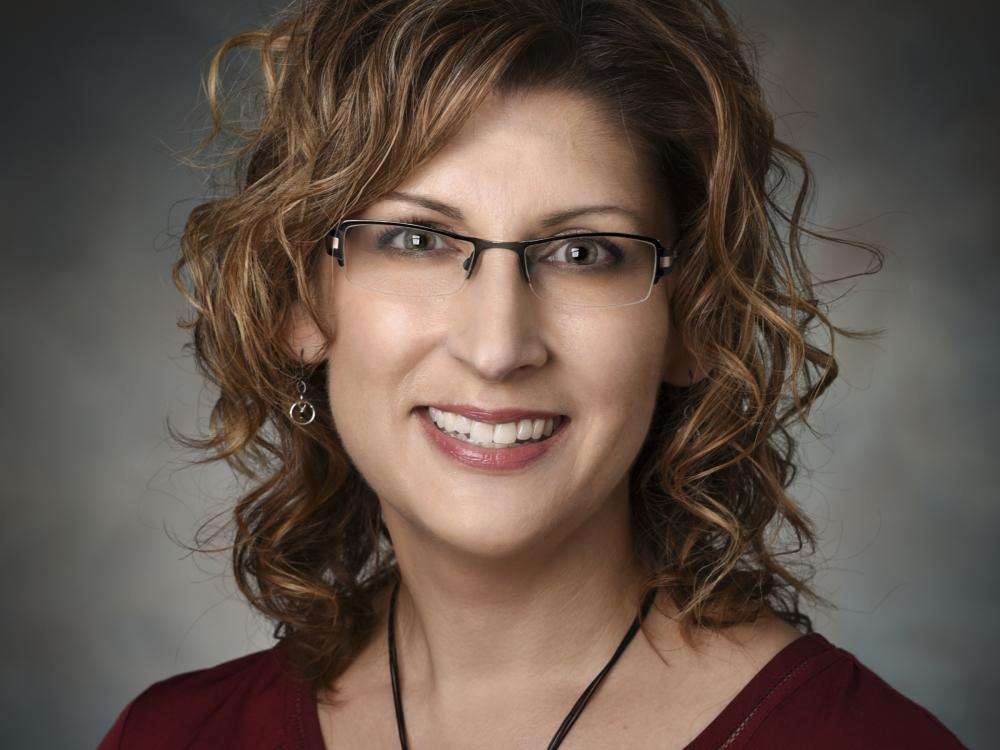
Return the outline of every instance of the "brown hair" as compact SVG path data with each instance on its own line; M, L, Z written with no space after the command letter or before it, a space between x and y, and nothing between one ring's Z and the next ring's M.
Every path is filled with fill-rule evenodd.
M294 302L300 301L322 332L331 334L314 301L321 240L333 224L391 190L443 146L491 93L550 87L583 92L644 143L673 202L681 235L672 313L682 339L710 375L687 388L662 387L647 438L631 469L630 498L636 555L651 573L646 588L663 587L679 607L683 634L751 621L767 608L809 633L812 621L798 609L800 596L830 607L781 557L815 545L815 532L787 491L796 473L796 443L789 430L806 421L811 406L837 376L833 335L871 336L835 327L823 310L800 248L803 235L864 249L881 268L882 252L870 244L831 237L803 226L812 173L800 152L778 139L756 75L755 53L716 0L340 0L304 2L266 28L229 38L211 61L206 87L214 125L207 142L232 137L236 187L194 208L184 230L174 280L193 306L193 351L198 368L219 391L204 437L174 437L228 463L248 481L233 511L232 561L239 590L271 621L304 678L315 687L329 686L373 633L375 594L399 574L375 496L340 444L326 400L326 365L318 365L306 376L318 417L305 429L290 423L287 410L293 397L297 358L285 342ZM223 98L222 61L238 50L258 55L261 86L237 88L235 98ZM780 196L793 168L802 174L790 211ZM231 122L225 113L232 102L252 109L250 125ZM791 550L780 547L778 532L787 529L796 538ZM829 336L829 351L811 340L816 327Z

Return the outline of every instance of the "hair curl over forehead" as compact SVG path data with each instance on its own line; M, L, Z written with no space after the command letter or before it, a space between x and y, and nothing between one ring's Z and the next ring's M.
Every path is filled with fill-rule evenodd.
M647 438L630 471L630 497L635 553L648 572L647 588L663 587L678 605L684 635L754 620L767 607L811 633L811 619L800 611L800 597L828 606L807 583L813 572L796 573L781 557L815 545L815 531L787 491L796 473L797 444L790 433L837 375L833 335L868 336L833 325L817 295L800 246L804 236L863 248L880 268L882 252L870 244L828 236L803 226L812 173L800 152L778 139L757 77L755 53L716 0L313 0L293 6L266 28L233 36L214 55L206 82L214 127L208 141L229 143L231 153L214 165L234 173L236 184L191 211L173 278L194 308L188 320L196 365L218 392L206 435L175 437L205 452L205 461L225 460L247 480L230 518L233 537L229 549L240 590L274 625L302 673L314 686L329 686L373 633L375 595L399 573L377 499L344 450L325 399L328 372L322 363L307 375L318 418L305 429L288 422L298 358L285 344L294 304L299 301L329 338L330 330L316 300L320 241L332 225L393 189L452 138L478 105L492 94L546 88L582 93L623 126L647 157L672 205L680 239L672 313L679 335L709 375L686 389L662 386ZM223 91L224 61L250 53L256 62L257 81ZM197 536L203 550L223 528L203 537L208 521ZM799 188L786 190L792 172L800 174Z

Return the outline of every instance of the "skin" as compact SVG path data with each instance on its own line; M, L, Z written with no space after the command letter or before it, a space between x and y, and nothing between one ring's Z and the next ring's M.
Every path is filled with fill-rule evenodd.
M288 337L294 351L329 359L331 409L347 452L379 497L403 576L397 612L397 641L409 739L415 748L544 746L584 687L606 663L629 626L642 574L631 555L626 475L646 435L661 380L682 386L703 375L679 340L668 306L675 276L664 276L644 303L612 309L561 308L538 300L521 278L514 252L486 251L464 289L449 297L419 299L384 296L351 285L334 262L325 265L323 310L335 335L327 347L307 315L299 315ZM465 234L504 240L527 239L568 230L632 232L674 241L674 213L628 134L578 93L535 91L489 99L453 141L396 189L453 205L462 212L462 221L397 199L377 201L351 218L400 220L416 215ZM774 618L707 641L700 655L681 643L663 596L647 618L653 638L638 634L572 730L573 748L627 741L634 747L664 747L664 737L693 738L772 655L800 634ZM429 444L412 410L419 405L448 402L546 409L572 417L565 439L539 462L511 473L462 467ZM337 684L337 701L320 707L324 734L329 747L398 747L384 641L387 591L377 604L382 627ZM543 232L538 220L545 214L586 205L615 205L637 214L591 213Z

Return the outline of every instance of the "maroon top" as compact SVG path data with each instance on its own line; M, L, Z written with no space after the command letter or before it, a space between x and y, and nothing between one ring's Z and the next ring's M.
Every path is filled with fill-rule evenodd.
M685 750L809 748L813 750L873 749L950 750L964 747L957 737L927 710L898 692L845 650L834 646L818 632L800 637L774 656ZM208 668L180 674L153 684L126 706L97 750L217 750L224 747L245 750L325 750L315 699L304 682L294 679L284 667L284 653L281 644Z

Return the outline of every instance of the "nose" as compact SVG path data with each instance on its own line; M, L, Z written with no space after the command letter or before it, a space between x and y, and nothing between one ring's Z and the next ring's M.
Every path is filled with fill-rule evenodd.
M481 379L490 382L503 382L514 373L541 366L547 359L547 350L539 329L540 302L529 287L518 254L502 247L489 247L480 251L471 276L452 300L452 320L448 340L448 349L451 355L473 369Z

